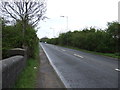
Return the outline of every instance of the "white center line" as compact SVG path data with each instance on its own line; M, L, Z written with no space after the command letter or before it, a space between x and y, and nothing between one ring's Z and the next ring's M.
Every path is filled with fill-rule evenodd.
M81 58L83 58L83 57L77 54L75 54L73 55Z
M66 51L67 50L61 49L62 51Z
M120 71L120 69L117 68L114 70L119 71Z

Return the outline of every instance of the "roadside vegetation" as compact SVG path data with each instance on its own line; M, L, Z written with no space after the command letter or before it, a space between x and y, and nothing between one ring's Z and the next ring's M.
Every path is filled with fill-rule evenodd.
M26 49L27 53L26 67L25 67L23 72L22 73L19 77L16 83L15 88L34 88L35 80L36 80L36 76L39 64L38 62L39 58L39 45L38 47L39 40L36 33L38 31L34 28L37 28L37 26L40 20L43 20L48 17L45 16L46 8L46 0L44 0L36 2L21 0L19 1L21 2L0 2L0 13L2 14L0 17L0 21L2 21L2 57L3 61L4 59L9 57L8 52L10 49L17 48L21 48Z
M34 58L35 54L34 54L36 46L36 44L37 44L39 40L37 36L36 31L32 26L28 24L25 32L25 36L23 38L23 34L21 21L17 22L15 23L17 24L11 25L6 25L5 22L7 21L3 20L2 27L2 53L3 51L2 56L3 59L8 57L8 53L7 53L9 49L16 48L23 48L23 42L24 44L28 49L28 57L33 58Z
M70 46L63 46L62 44L62 47L73 49L80 51L87 52L85 53L90 53L98 55L109 56L107 57L117 58L118 59L119 58L120 60L120 55L119 55L115 53L104 53L92 51L90 51L83 49L78 48Z
M4 23L5 21L5 19L3 23L2 26L2 34L3 32L2 39L2 43L3 59L9 57L7 52L8 52L9 49L16 48L23 48L22 45L24 40L24 44L27 48L27 53L28 59L26 61L26 66L22 72L19 76L17 81L15 85L15 88L33 88L35 87L36 77L39 65L39 45L38 47L39 40L37 36L36 31L32 26L28 24L26 29L24 39L22 35L22 30L21 21L20 21L13 25L7 25Z
M119 23L114 21L115 22L108 22L107 24L107 28L103 30L101 29L97 29L93 27L87 28L82 29L84 30L76 30L72 32L71 31L64 33L62 33L58 36L60 37L54 38L50 38L52 39L46 38L42 38L41 40L42 42L46 42L52 44L64 46L71 47L75 49L85 51L89 52L90 51L100 55L104 55L114 57L118 58L117 57L119 56L120 58L120 46L119 48L120 44L120 25Z
M48 17L45 16L46 8L46 0L44 0L36 2L20 0L20 2L0 2L0 12L2 15L1 14L0 19L2 19L2 49L3 55L2 53L3 59L8 57L8 55L7 51L12 48L28 48L28 55L30 58L34 58L35 55L34 54L35 46L38 41L38 39L36 33L35 26L36 28L40 20L43 20Z
M35 50L34 54L35 52L35 58L31 58L27 60L26 67L25 68L19 76L14 88L35 88L36 83L37 79L37 75L39 68L39 47L37 43Z

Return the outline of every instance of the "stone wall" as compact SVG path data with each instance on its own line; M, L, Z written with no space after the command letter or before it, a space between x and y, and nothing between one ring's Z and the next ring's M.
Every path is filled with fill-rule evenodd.
M16 49L13 49L10 54L12 54L9 56L12 56L8 58L1 61L0 62L2 62L2 88L13 88L16 81L18 77L18 76L25 67L26 65L27 55L25 54L25 50L23 50L19 49L19 51L17 48L17 52L16 51ZM16 53L19 53L18 56ZM20 54L21 52L21 56Z

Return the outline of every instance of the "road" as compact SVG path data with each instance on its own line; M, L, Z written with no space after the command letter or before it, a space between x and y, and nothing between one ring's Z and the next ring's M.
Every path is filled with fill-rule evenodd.
M117 88L118 86L118 71L114 70L118 67L118 61L115 59L103 56L97 55L92 54L79 51L71 49L65 48L62 47L49 44L40 43L40 44L44 50L47 55L50 62L61 79L67 88Z

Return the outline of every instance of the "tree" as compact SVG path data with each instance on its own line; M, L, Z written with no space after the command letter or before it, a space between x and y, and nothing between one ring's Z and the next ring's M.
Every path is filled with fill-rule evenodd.
M114 37L112 38L116 39L114 40L116 45L113 47L116 47L116 52L119 52L120 54L120 46L119 48L120 44L120 26L119 22L113 21L115 22L108 22L107 26L108 24L108 27L106 31L112 36L110 37Z
M22 46L22 42L23 42L21 37L22 37L21 22L18 22L14 25L8 25L10 26L3 24L2 25L2 58L6 58L9 57L8 53L9 49L16 48L21 48ZM28 35L25 35L25 40L24 38L25 42L25 46L27 46L28 50L27 48L28 52L27 50L28 53L28 55L27 53L28 57L35 58L35 52L36 48L38 45L38 39L36 34L36 30L30 25L28 25L26 29L26 34ZM4 19L3 21L5 22Z
M22 26L23 36L24 39L24 36L28 23L29 24L34 27L37 26L38 22L41 20L45 19L46 17L44 15L46 11L46 2L45 0L34 2L33 2L30 0L19 0L19 2L3 2L1 1L0 5L2 16L3 17L6 19L7 18L10 20L11 17L13 21L17 22L21 21L22 23L21 22ZM24 44L24 40L23 41L23 46Z
M111 33L111 37L112 36L115 38L120 38L120 24L117 22L108 22L107 26L108 25L107 31L110 35Z
M40 42L47 42L48 38L49 37L44 37L40 39Z

